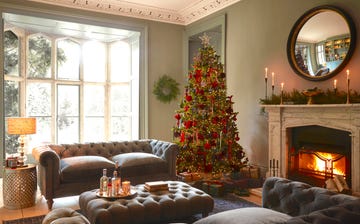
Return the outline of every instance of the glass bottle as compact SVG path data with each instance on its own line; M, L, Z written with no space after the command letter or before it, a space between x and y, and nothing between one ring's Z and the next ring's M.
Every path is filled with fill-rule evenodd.
M108 179L107 192L107 196L110 197L112 196L112 183L111 178Z
M99 194L102 195L107 193L108 181L107 173L107 169L105 167L103 170L103 175L100 179L100 181Z
M116 170L115 169L113 176L112 181L111 179L112 185L112 195L115 196L119 194L121 180L120 179L118 176L118 174Z

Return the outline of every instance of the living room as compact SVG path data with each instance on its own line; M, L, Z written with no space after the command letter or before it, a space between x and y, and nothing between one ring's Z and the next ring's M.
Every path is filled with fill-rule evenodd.
M179 108L179 100L174 100L167 104L158 101L152 93L154 83L164 74L168 74L179 83L181 91L186 81L188 54L185 45L189 33L196 28L202 29L220 17L226 14L226 36L224 57L227 88L227 95L233 95L234 105L234 111L239 112L237 123L240 139L239 143L244 149L251 165L258 167L265 176L269 168L269 160L275 158L279 160L281 164L286 162L283 158L275 153L268 154L269 146L275 147L269 137L268 118L262 111L260 100L265 97L264 69L269 68L269 88L271 73L275 73L274 93L280 94L282 82L284 91L290 92L294 89L300 91L317 87L324 91L333 88L335 78L337 82L338 91L347 91L347 77L346 70L350 70L350 88L353 92L360 88L360 78L356 76L360 66L357 62L360 58L359 48L355 47L352 56L344 68L331 78L319 81L308 80L298 75L292 68L287 57L287 42L291 31L296 21L307 11L315 7L323 5L333 5L342 9L353 19L356 28L360 22L360 17L357 13L360 9L360 2L353 0L317 0L313 1L291 0L251 0L233 1L234 3L214 13L189 24L183 24L149 20L118 15L99 10L95 11L82 10L77 7L72 8L55 5L49 5L44 1L24 1L16 0L12 1L0 0L2 11L6 13L23 14L30 16L47 16L58 19L63 17L73 21L83 21L96 25L111 24L112 27L135 27L141 32L145 49L142 60L144 79L140 84L140 104L144 105L139 114L139 137L173 141L172 129L176 122L174 118L175 111ZM5 134L5 123L3 118L0 123L3 128L0 130L1 136ZM357 176L360 165L354 166L352 176ZM6 159L2 156L0 161L3 165ZM0 147L4 156L4 147ZM5 117L2 110L0 116ZM355 41L359 40L358 34Z

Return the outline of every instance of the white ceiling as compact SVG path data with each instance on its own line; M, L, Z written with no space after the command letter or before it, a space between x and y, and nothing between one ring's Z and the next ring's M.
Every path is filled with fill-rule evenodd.
M81 9L119 15L144 19L164 22L185 25L187 25L237 2L242 0L125 0L127 1L119 0L28 0L30 1L48 4Z

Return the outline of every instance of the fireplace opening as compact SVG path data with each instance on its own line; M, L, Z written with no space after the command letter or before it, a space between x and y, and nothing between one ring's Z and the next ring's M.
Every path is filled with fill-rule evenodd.
M314 186L324 187L327 179L332 178L336 175L340 175L343 176L349 186L351 186L351 138L349 132L315 125L313 126L307 126L292 128L289 133L291 137L289 140L290 144L288 163L288 176L290 179L302 181L310 184Z

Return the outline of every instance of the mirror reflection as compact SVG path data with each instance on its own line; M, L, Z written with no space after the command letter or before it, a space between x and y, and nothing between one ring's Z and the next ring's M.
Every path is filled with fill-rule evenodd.
M326 7L327 8L312 9L309 14L305 14L295 25L289 37L288 50L289 61L295 71L300 75L307 79L314 80L323 80L333 76L343 68L349 59L353 49L354 38L353 35L352 28L349 24L349 20L337 9Z

